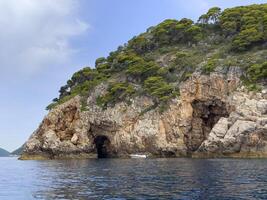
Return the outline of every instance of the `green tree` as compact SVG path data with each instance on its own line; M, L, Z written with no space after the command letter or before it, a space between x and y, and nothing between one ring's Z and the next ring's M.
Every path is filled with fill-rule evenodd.
M135 62L130 64L129 67L126 72L127 74L132 76L133 77L141 80L142 81L147 78L147 77L152 76L156 74L160 67L154 62L153 61L147 62L143 61L145 60L140 60L139 62Z
M209 24L210 20L213 24L215 24L219 22L219 18L221 14L221 8L217 7L212 7L214 8L209 9L207 13L200 16L198 20L198 23L202 24L206 25L204 24Z
M221 14L221 8L217 7L212 7L214 8L209 9L207 13L209 20L211 20L214 24L217 23L218 23L219 17Z
M128 42L128 49L132 49L138 54L140 54L148 52L154 49L154 44L147 38L146 38L145 34L142 34L140 35L136 37L135 37Z
M174 89L171 85L166 82L165 82L163 78L159 76L155 76L153 77L149 77L144 83L145 90L153 97L155 97L158 102L158 103L167 101L168 100L175 96Z
M200 16L198 20L198 23L203 24L208 24L209 20L209 18L208 14L204 14Z
M249 78L252 82L255 82L261 79L267 79L267 62L265 62L261 64L255 64L251 66L247 69L247 71Z
M96 58L95 65L96 69L98 66L103 64L107 62L105 61L107 61L105 57L101 57L97 59Z
M232 48L235 50L239 50L242 51L247 49L250 45L254 43L262 40L263 38L262 32L261 34L255 27L250 27L252 28L246 29L244 30L239 33L234 39L232 44Z
M200 38L200 34L202 30L201 28L196 25L194 25L193 21L189 19L184 18L179 21L175 20L166 20L161 23L154 28L151 32L153 35L153 39L155 44L159 44L155 46L171 45L169 44L180 43L194 42L196 41Z
M260 5L256 5L236 7L236 8L227 9L221 14L220 18L220 25L223 31L226 36L232 36L233 40L232 45L233 50L239 51L243 51L256 44L267 40L266 32L267 22L267 4L262 4Z
M129 97L135 93L135 90L133 86L127 83L114 83L110 84L106 94L97 98L97 104L101 107L105 109L108 105L113 106L118 102L125 100L126 100L127 97Z

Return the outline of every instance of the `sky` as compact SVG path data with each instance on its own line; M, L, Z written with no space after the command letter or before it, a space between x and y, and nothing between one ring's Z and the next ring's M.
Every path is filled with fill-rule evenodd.
M168 18L174 19L189 18L196 21L201 14L206 13L209 8L219 5L222 9L239 5L247 5L257 3L267 3L267 0L186 0L67 0L0 0L0 95L0 147L12 151L21 146L38 127L47 112L45 108L53 98L57 97L59 88L64 85L74 72L86 66L94 66L95 58L106 56L120 45L125 43L134 36L143 32L148 28Z

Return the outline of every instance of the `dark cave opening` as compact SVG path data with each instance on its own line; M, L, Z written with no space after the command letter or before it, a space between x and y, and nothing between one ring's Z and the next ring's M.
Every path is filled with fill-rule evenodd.
M110 139L109 141L108 137L104 136L97 136L94 141L97 152L98 159L99 158L109 158L111 156L110 153Z
M203 133L208 134L221 117L228 117L229 115L227 108L225 103L220 100L216 99L215 100L205 101L200 101L196 100L192 103L193 109L193 117L201 119L202 123L202 127Z
M196 100L192 102L193 112L192 124L190 125L192 126L190 131L186 136L186 141L188 148L192 151L196 151L202 143L208 136L211 130L221 117L227 117L229 116L229 112L225 103L225 102L222 101L218 99L212 99L214 100L210 100L204 101Z

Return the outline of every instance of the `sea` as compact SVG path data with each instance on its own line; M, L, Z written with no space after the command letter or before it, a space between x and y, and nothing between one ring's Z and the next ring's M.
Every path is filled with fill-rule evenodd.
M189 159L184 158L152 159L101 159L79 160L59 160L37 161L21 161L14 157L7 158L0 158L0 200L21 200L42 199L55 200L53 199L76 200L96 200L100 199L117 200L162 200L170 199L177 200L240 200L267 200L267 159Z

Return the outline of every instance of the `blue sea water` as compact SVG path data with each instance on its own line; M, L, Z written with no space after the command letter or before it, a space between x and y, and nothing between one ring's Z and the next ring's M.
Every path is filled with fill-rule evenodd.
M135 199L170 199L193 200L208 200L212 199L217 200L246 199L250 200L257 199L267 199L267 159L155 159L110 159L43 161L20 161L15 158L0 158L0 200L20 200L43 199L76 199L83 200L92 199L110 199L114 200Z

